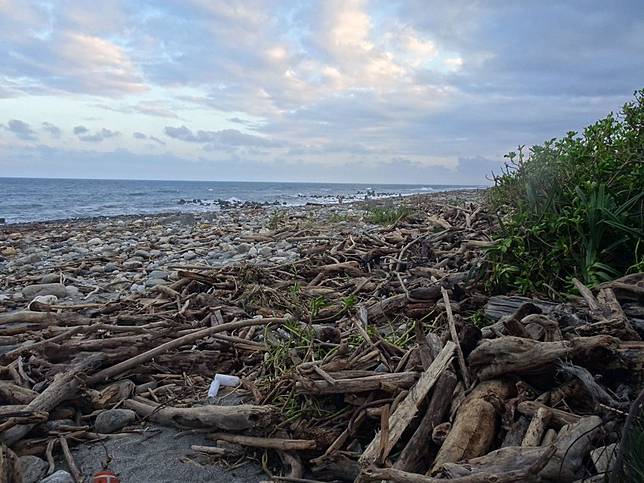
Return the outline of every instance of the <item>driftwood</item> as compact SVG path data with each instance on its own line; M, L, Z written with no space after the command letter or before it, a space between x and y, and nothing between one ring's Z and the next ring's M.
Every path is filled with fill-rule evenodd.
M452 428L446 439L443 443L435 459L433 468L437 468L446 463L472 458L485 454L489 450L496 433L499 422L498 407L500 402L510 397L514 389L512 385L506 382L498 380L493 380L477 385L461 404L453 423Z
M25 407L25 410L32 411L50 411L56 407L62 402L76 396L80 386L80 376L86 372L90 372L100 366L104 362L105 357L99 354L94 354L87 357L70 368L68 372L57 374L51 384ZM33 428L33 424L18 425L3 432L0 436L0 440L10 446L22 438Z
M133 410L141 417L166 425L187 428L207 428L237 431L270 425L276 418L276 408L269 406L243 405L235 406L204 406L187 408L164 407L151 405L132 399L123 402L123 407Z
M540 342L529 339L508 336L496 339L485 340L470 354L468 362L481 380L491 379L506 374L537 374L549 370L559 360L563 358L588 358L602 350L607 351L615 351L619 345L619 340L609 336L599 336L583 338L576 338L569 341L547 342Z
M600 431L602 422L600 418L595 415L582 419L576 424L562 428L554 444L556 450L542 470L538 473L540 477L550 481L570 482L578 478L583 459L588 455L593 437ZM437 474L453 478L472 476L478 473L493 473L502 474L531 466L548 451L548 447L505 447L481 457L467 460L461 463L446 463L436 470Z
M276 438L265 438L223 433L213 433L208 435L208 438L214 441L224 441L250 447L275 449L284 451L305 450L311 450L316 448L316 442L312 440L299 440Z
M428 458L431 448L430 442L432 439L434 428L443 422L449 410L452 400L452 395L457 383L457 378L453 371L446 370L437 381L425 413L414 433L404 447L395 463L394 468L404 471L421 472L429 466Z
M398 441L402 434L418 411L419 406L451 361L456 347L454 343L448 342L440 353L425 372L421 376L417 383L393 413L388 421L389 425L387 434L378 433L360 457L359 463L364 466L372 465L378 457L383 458L387 457L393 447Z
M88 303L31 304L43 312L23 311L28 301L13 296L1 305L0 323L0 437L16 455L37 454L54 464L65 457L77 481L82 476L71 458L72 445L117 436L94 433L95 415L115 407L135 410L142 424L171 425L218 440L218 446L193 445L195 451L236 462L246 447L260 449L274 481L384 480L434 483L448 477L457 482L566 481L596 475L604 465L599 449L619 442L628 408L644 378L644 275L636 274L593 289L579 285L582 295L563 302L504 295L489 297L478 278L485 266L480 249L493 245L491 231L497 218L476 201L432 203L419 199L401 201L414 207L415 214L382 227L360 221L331 222L321 207L312 220L287 214L279 225L251 233L242 222L206 223L176 230L176 254L214 250L219 240L253 243L257 256L238 264L236 258L212 267L202 261L175 267L165 284L102 304L102 290L121 284L106 274L95 275L96 287L78 276L106 259L92 254L46 270L60 271L60 283L77 285ZM9 291L39 282L47 273L22 274L19 268L0 281ZM20 228L7 235L0 227L0 244L15 244L23 231L41 245L53 233ZM220 387L216 397L207 396L216 374L229 377L236 388ZM266 244L274 254L282 245L290 258L278 263L260 253ZM125 222L112 230L142 233L148 227ZM157 250L155 237L143 237L146 251ZM120 265L135 254L127 250L111 262ZM257 207L244 215L258 219L265 211ZM134 280L144 280L148 269L138 270ZM195 243L182 245L188 235Z

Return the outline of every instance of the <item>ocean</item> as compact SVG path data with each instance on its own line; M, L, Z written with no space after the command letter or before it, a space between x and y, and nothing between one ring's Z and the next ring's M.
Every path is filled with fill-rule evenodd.
M198 212L218 210L222 205L249 202L269 203L289 206L310 203L327 204L360 200L366 197L377 198L477 187L473 186L441 185L420 184L416 185L321 183L255 182L110 180L80 179L0 178L0 219L4 217L5 223L14 223L89 217L176 212Z

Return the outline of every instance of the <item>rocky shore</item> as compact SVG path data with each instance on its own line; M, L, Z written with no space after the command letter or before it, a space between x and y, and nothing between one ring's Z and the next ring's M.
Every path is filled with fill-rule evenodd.
M5 474L14 474L14 481L79 482L106 466L124 481L383 481L435 483L442 481L601 481L606 472L632 471L627 462L635 450L624 436L635 431L631 415L641 406L644 375L644 273L631 274L591 289L575 280L580 297L527 299L510 293L491 296L485 286L485 248L491 247L498 214L488 212L479 191L457 191L329 206L278 207L244 206L201 214L165 214L3 226L0 235L0 430Z
M384 199L378 201L318 206L313 205L296 207L245 206L199 214L185 213L88 219L5 225L0 227L0 312L24 308L37 296L55 297L54 305L90 304L112 302L133 294L140 294L178 280L177 270L193 266L214 268L244 262L262 265L296 262L300 256L299 237L280 238L270 236L285 219L295 220L303 230L334 220L342 220L329 226L329 230L361 230L368 224L364 219L369 209L375 206L389 207L400 204L400 200ZM443 200L466 199L477 200L481 193L478 189L416 196L404 199L404 203L411 205L422 199Z

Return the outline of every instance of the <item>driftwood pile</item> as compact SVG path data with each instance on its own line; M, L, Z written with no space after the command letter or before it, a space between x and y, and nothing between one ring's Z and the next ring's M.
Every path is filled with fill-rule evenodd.
M603 481L621 452L619 443L626 416L641 387L644 358L644 275L634 274L591 291L579 283L581 299L560 303L501 296L487 298L476 281L495 218L472 201L457 206L415 198L413 214L388 226L363 225L360 230L322 220L318 226L302 227L297 219L286 220L270 234L257 234L252 241L285 239L298 242L302 258L298 262L270 266L232 265L216 269L193 266L178 267L180 280L116 303L52 309L45 304L31 304L31 310L0 314L0 343L13 348L0 355L0 399L1 481L11 481L16 456L35 454L52 459L61 450L78 482L83 479L68 447L116 436L95 432L94 419L106 409L125 408L135 411L140 420L208 433L213 445L192 448L203 457L232 462L243 456L258 456L273 481L372 481L426 482ZM242 384L215 401L205 398L214 373L239 376Z

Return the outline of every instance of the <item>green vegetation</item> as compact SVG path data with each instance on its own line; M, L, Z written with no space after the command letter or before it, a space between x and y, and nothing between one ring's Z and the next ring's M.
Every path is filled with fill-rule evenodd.
M523 146L506 156L509 160L500 176L495 177L495 186L489 191L489 200L493 209L502 215L496 246L488 252L491 288L499 290L516 289L522 292L570 291L573 276L591 286L644 268L644 89L637 92L633 101L626 104L618 116L612 114L588 127L580 134L571 131L563 139L554 139L526 151Z
M284 210L276 210L272 212L267 225L269 229L274 230L280 226L286 223L288 216L287 212Z
M355 221L356 217L345 213L341 213L333 212L329 217L329 222L334 223L353 221Z
M378 207L369 209L365 219L368 223L387 225L393 224L410 216L414 210L403 206L395 208L382 208Z

